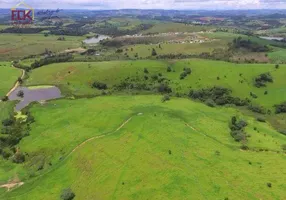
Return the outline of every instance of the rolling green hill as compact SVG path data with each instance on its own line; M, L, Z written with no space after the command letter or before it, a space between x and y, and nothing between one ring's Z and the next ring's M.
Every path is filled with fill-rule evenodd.
M17 78L21 76L21 71L20 69L16 69L11 67L11 63L7 62L0 62L0 98L4 97L9 91L13 86L14 83L16 82Z
M284 192L285 184L281 176L285 171L285 160L280 146L286 143L285 137L273 130L268 124L259 122L231 108L213 108L184 99L175 99L162 104L160 96L131 96L101 97L92 99L64 100L53 101L43 105L35 105L31 109L37 123L32 124L30 136L23 139L19 146L21 150L28 153L27 162L24 166L30 175L23 175L20 180L25 182L23 186L8 193L1 190L1 199L39 199L58 199L63 189L69 187L76 193L76 199L144 199L148 198L169 199L187 199L191 196L196 199L255 199L259 198L270 199L282 199L286 196ZM230 137L228 125L232 116L236 116L247 121L248 125L245 131L249 134L248 143L250 150L246 151L240 150L240 145ZM259 151L265 147L267 151Z

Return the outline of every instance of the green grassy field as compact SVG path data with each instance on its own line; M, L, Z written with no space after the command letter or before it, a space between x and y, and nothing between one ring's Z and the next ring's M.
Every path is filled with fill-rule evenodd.
M174 93L178 92L188 94L191 86L193 89L217 86L222 86L232 89L233 95L242 98L250 98L250 92L255 93L259 98L251 100L254 102L272 110L274 104L280 103L286 100L285 91L285 83L284 78L286 74L286 65L281 65L279 69L275 69L275 65L271 64L234 64L225 62L195 59L178 61L153 61L149 60L145 61L119 61L92 63L65 63L49 65L32 71L30 78L26 81L26 85L57 85L61 87L66 94L71 93L75 95L84 95L99 94L99 91L92 89L90 85L96 80L106 83L110 89L115 84L119 83L127 77L144 76L143 68L149 69L149 76L160 73L165 77L171 80L170 83ZM275 82L269 84L264 88L256 88L254 85L254 78L260 74L270 72ZM179 79L184 67L190 67L193 73L184 80ZM171 66L175 72L166 72L167 66ZM269 92L269 95L264 95L265 90ZM216 80L218 76L220 80ZM148 83L148 80L144 82Z
M286 50L284 49L277 49L277 50L268 54L269 58L274 62L279 63L286 63Z
M66 41L58 41L58 36L49 35L48 37L45 37L44 34L0 34L0 60L12 60L21 58L25 56L41 54L45 52L45 49L55 52L60 52L65 50L69 48L76 48L81 46L81 41L84 40L84 37L65 36Z
M147 30L142 31L142 34L151 33L160 33L177 32L193 32L206 31L211 29L213 27L207 26L200 26L186 25L182 23L179 23L168 22L164 23L157 23L151 28Z
M204 52L212 53L215 48L225 48L227 44L221 41L209 41L211 42L197 43L185 43L177 44L179 43L169 44L161 44L159 49L159 45L146 45L142 44L126 46L122 47L122 49L124 49L128 48L128 51L124 51L123 54L126 53L131 58L135 58L137 52L139 59L140 57L145 58L151 56L152 51L153 47L156 51L158 55L177 54L200 54ZM131 51L131 48L133 48L133 51Z
M0 97L1 97L5 96L14 85L14 84L17 80L17 78L21 76L21 70L17 69L11 67L11 63L7 62L0 62Z
M30 108L37 122L32 125L32 131L29 137L24 138L20 145L21 150L29 154L28 160L24 167L29 173L19 177L25 182L23 186L8 193L0 189L1 199L38 199L40 194L42 199L58 199L62 188L71 187L75 193L77 199L144 199L148 198L169 199L179 198L188 200L190 196L196 199L223 199L227 197L231 199L285 199L285 184L281 176L285 171L285 160L283 155L275 152L263 152L243 151L239 150L239 143L234 142L228 131L228 123L232 115L243 116L240 112L230 108L210 108L202 104L183 99L174 99L166 103L161 103L160 96L119 96L117 97L103 97L91 99L53 101L43 106L37 105ZM281 151L281 145L286 143L285 137L274 131L268 124L260 123L249 117L242 117L250 123L246 131L251 135L249 142L250 148L267 148L273 151ZM105 134L105 137L91 140L70 153L79 144L87 139ZM118 127L132 117L120 130L115 131ZM268 182L272 183L272 188L266 187ZM257 127L260 132L254 131L253 127ZM40 166L44 166L42 170L37 170Z

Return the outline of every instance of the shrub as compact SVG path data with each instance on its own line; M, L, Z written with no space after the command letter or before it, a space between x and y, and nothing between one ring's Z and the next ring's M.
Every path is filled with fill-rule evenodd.
M150 77L154 80L158 80L158 75L155 74Z
M210 107L215 107L215 102L211 99L207 99L205 102L206 105Z
M17 92L17 96L23 98L24 96L24 92L21 90Z
M2 125L5 126L10 126L14 124L14 120L10 119L5 119L2 121Z
M276 64L275 67L277 70L279 68L279 64Z
M274 106L276 110L276 114L282 113L286 113L286 102L284 102L278 105L276 105Z
M8 101L9 100L8 96L4 96L2 99L2 101Z
M231 135L234 139L234 140L238 142L242 141L246 141L246 132L245 134L244 129L247 126L247 122L243 120L239 120L239 122L235 116L234 115L231 119L231 121L229 125L229 127L231 130L230 135L231 133Z
M157 54L156 50L153 48L152 51L151 55L154 56L158 55Z
M197 99L203 102L206 102L206 100L210 99L214 101L216 105L220 105L233 104L237 106L242 106L247 105L249 100L242 100L237 97L233 97L229 94L231 94L231 90L221 87L216 87L215 85L215 87L204 89L194 90L190 90L189 95L190 98Z
M167 72L171 72L172 70L172 69L169 65L167 68Z
M263 106L253 105L252 104L248 106L248 109L254 112L262 114L266 114L266 112L265 108L261 107Z
M262 73L264 74L260 74L257 78L256 76L254 85L259 88L261 87L265 87L267 82L268 82L272 83L273 81L273 79L270 73Z
M104 90L107 89L107 85L104 83L100 83L102 82L95 81L92 85L93 88L96 88L100 90Z
M23 153L19 152L15 153L15 155L13 157L13 162L15 163L19 163L17 164L25 162L25 155Z
M258 116L257 121L262 122L266 122L266 120L264 118L260 117L259 118Z
M68 189L64 189L62 192L61 197L60 195L61 199L66 200L70 200L74 199L75 195L70 188L66 188Z
M116 53L122 53L123 51L123 49L118 49L117 48Z
M157 87L157 91L161 93L171 93L172 91L172 90L166 83L162 83Z
M286 144L283 144L281 147L283 151L286 151Z
M240 148L243 150L249 150L249 147L247 145L243 144ZM251 164L251 162L248 163Z
M255 94L251 92L250 91L250 96L255 99L259 97Z
M240 142L241 141L246 140L246 134L244 132L240 131L231 131L231 135L234 139L236 142Z
M144 68L144 73L148 74L149 72L147 68Z
M170 96L166 94L166 95L163 96L161 101L164 102L169 101L170 100Z
M267 185L270 189L272 186L272 184L271 183L267 183Z

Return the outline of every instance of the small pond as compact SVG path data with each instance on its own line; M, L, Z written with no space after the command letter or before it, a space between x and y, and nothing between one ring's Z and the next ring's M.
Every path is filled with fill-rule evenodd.
M84 43L89 44L96 44L100 42L102 40L110 38L109 36L103 35L98 35L98 37L93 37L83 40Z
M19 111L27 106L32 102L37 102L47 100L56 99L62 97L61 92L58 87L52 86L46 86L44 87L20 87L16 88L11 94L10 93L9 100L20 100L20 102L16 105L15 110L18 111ZM23 91L24 95L23 98L19 97L18 95L19 91Z

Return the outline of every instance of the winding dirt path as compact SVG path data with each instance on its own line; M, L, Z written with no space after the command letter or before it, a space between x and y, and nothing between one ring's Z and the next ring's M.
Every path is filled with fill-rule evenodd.
M97 139L105 137L111 135L115 133L125 126L132 118L131 116L129 119L128 119L123 123L114 131L113 132L102 135L96 136L88 139L83 142L74 148L66 157L66 158L68 157L74 152L82 146L91 141Z
M14 188L17 187L19 187L23 185L25 183L23 182L15 182L13 183L9 183L1 185L0 184L0 188L6 188L7 190L8 191L9 191Z
M17 81L12 89L10 89L10 91L5 95L8 96L9 96L20 84L18 80ZM22 71L21 79L23 79L25 75L25 70L21 69ZM18 69L20 68L16 68L16 67L12 65L13 68Z

